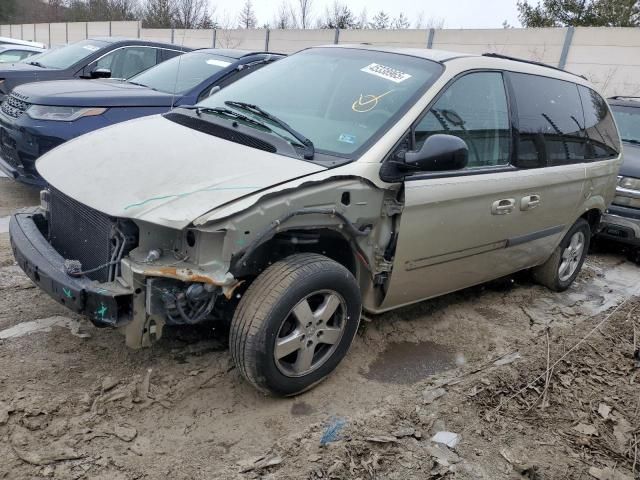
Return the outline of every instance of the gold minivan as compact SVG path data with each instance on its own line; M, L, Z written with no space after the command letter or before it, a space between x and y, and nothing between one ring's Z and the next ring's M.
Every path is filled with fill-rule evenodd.
M72 310L86 314L96 325L121 328L131 348L145 346L161 337L164 326L215 322L230 329L230 352L241 374L258 389L280 395L294 395L317 384L336 368L354 339L362 309L376 314L530 268L536 281L558 292L569 287L581 270L592 234L614 195L621 151L619 137L607 103L585 79L550 67L495 55L471 55L432 50L340 45L307 49L244 77L196 105L102 129L68 142L40 158L36 167L50 187L42 193L41 208L14 214L9 228L16 261L38 286Z

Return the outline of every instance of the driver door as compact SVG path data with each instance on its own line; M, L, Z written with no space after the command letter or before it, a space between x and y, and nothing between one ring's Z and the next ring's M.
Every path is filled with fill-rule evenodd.
M413 150L419 150L425 139L434 134L448 134L458 136L466 142L469 150L469 163L465 169L453 172L418 172L405 178L404 202L393 269L382 309L391 308L447 293L503 276L535 263L537 253L527 243L525 248L507 248L508 244L534 231L544 229L545 220L535 202L525 205L523 199L536 199L539 175L531 176L511 166L512 137L509 106L502 72L493 71L468 73L451 83L413 128L409 142Z

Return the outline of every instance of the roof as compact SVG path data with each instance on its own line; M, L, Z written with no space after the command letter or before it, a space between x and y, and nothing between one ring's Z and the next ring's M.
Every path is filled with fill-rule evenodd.
M192 51L193 48L173 43L167 42L161 42L136 38L123 37L93 36L87 39L88 40L99 41L112 44L119 43L128 43L134 45L153 45L166 47L170 47L176 50L187 51Z
M273 55L277 56L284 55L278 53L270 52L258 51L239 49L231 49L209 48L205 48L196 50L196 51L209 53L227 57L229 58L238 59L248 56L257 55Z
M411 48L393 47L364 44L332 44L324 47L357 49L399 54L422 58L442 63L462 62L466 69L477 68L497 68L515 72L534 74L573 82L585 85L590 85L589 81L582 77L550 65L546 65L538 62L495 54L488 54L482 55L424 48Z
M621 106L640 107L640 97L628 96L614 96L607 99L609 104L615 106Z
M46 51L46 49L27 45L11 44L0 44L0 52L11 50L30 51L40 53Z
M0 44L11 44L16 45L29 46L39 48L46 48L45 44L38 42L28 41L22 40L6 37L0 37Z
M461 57L476 57L479 55L424 48L393 47L367 44L332 44L320 46L321 47L340 48L345 48L366 50L406 55L428 59L438 62L442 62Z

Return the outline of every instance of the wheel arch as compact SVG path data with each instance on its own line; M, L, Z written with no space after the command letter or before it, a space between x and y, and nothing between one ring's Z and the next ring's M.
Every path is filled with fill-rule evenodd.
M592 235L596 233L601 220L603 215L603 211L599 208L590 208L584 213L579 217L587 221L590 227Z
M242 260L242 264L236 262L231 271L237 278L246 277L256 277L270 265L291 255L298 253L315 253L323 255L342 265L350 271L357 280L359 276L363 256L358 252L354 241L341 231L327 227L316 227L312 228L293 228L280 231L253 248Z

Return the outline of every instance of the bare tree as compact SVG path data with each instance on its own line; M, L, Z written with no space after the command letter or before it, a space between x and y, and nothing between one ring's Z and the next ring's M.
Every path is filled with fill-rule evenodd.
M396 17L393 21L391 25L391 28L396 29L406 29L410 28L410 24L409 20L405 14L401 12L398 17Z
M202 28L203 26L208 27L211 25L211 18L207 10L208 6L208 0L175 0L174 20L173 23L176 28L187 29Z
M360 15L357 20L358 28L359 29L365 29L369 28L368 14L367 11L366 7L361 11Z
M297 24L300 28L305 29L310 28L312 20L312 14L313 0L295 0L297 8L297 14L295 15Z
M285 29L292 28L296 24L295 20L292 15L293 12L291 6L284 0L283 0L275 14L272 22L271 27L275 29Z
M144 28L171 28L173 25L173 21L175 13L175 4L174 0L146 0L142 12L142 23Z
M358 28L359 25L351 9L346 4L342 4L339 0L335 0L331 6L327 6L325 10L325 18L318 22L320 28L329 29L351 29Z
M253 5L252 0L246 0L238 16L238 21L240 28L251 29L256 28L257 23L257 19L255 13L253 9Z
M386 29L390 27L391 22L391 18L387 13L382 10L380 10L373 18L371 22L369 23L369 27L373 29Z
M109 10L110 12L109 19L115 21L121 21L136 20L140 18L140 7L137 0L109 0Z
M443 18L433 17L426 18L424 11L420 11L417 16L414 25L415 29L428 29L432 28L437 29L442 29L445 22Z
M234 35L234 30L236 26L235 17L232 17L226 10L220 14L214 14L213 22L217 30L216 35L216 46L219 48L229 48L231 49L238 48L241 42L238 36Z

